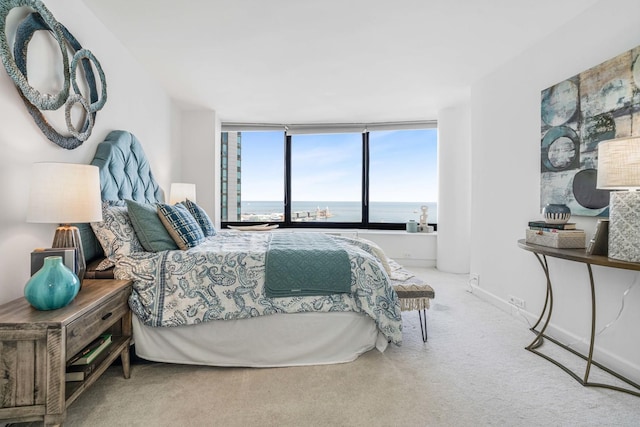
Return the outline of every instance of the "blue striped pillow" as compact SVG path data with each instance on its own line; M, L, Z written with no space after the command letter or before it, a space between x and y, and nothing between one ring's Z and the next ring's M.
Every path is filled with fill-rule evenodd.
M188 199L181 203L184 204L195 219L201 228L205 236L208 237L216 235L216 231L214 226L210 218L207 214L206 211L199 206L194 202Z
M184 205L178 204L173 206L159 203L157 207L159 218L169 233L180 249L185 250L196 246L205 239L204 233L195 219Z

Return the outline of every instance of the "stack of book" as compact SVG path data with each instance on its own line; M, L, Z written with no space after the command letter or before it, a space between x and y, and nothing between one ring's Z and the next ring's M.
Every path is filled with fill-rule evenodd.
M112 336L109 332L99 337L77 354L68 362L66 370L66 381L84 381L95 369L109 352L107 350L111 344L112 340Z
M557 248L586 248L586 235L584 230L577 229L575 223L555 224L546 223L545 221L531 221L528 223L529 227L526 231L526 242L528 243Z

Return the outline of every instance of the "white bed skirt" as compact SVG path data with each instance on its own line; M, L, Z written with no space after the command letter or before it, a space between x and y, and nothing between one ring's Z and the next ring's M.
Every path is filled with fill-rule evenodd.
M145 326L133 315L133 337L137 356L152 361L186 364L245 367L274 367L330 364L350 362L374 347L383 352L388 344L383 335L379 333L373 320L362 314L350 312L311 313L278 314L238 320L212 321L196 325L161 328Z

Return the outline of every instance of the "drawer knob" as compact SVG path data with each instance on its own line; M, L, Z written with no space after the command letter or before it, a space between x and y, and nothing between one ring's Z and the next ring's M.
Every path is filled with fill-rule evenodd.
M110 313L106 313L103 317L102 315L102 320L105 320L112 316L113 313L112 312L108 312Z

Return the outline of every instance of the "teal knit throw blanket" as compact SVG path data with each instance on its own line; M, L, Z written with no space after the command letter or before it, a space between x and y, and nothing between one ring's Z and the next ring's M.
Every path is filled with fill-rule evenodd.
M270 298L281 297L327 295L338 293L349 293L351 286L351 268L348 254L331 237L321 233L273 233L266 256L265 289L265 295Z

